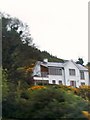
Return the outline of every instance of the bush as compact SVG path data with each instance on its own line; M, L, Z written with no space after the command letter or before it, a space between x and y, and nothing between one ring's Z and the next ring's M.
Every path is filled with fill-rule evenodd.
M90 101L90 86L83 85L85 86L82 86L79 88L78 95L85 99L86 100Z
M69 93L70 92L74 93L74 94L79 96L83 98L85 100L86 100L90 101L90 86L85 85L78 87L80 88L75 88L71 86L59 85L55 85L54 87L58 89L59 88L64 90L68 92Z
M43 87L39 86L37 88L37 86L29 88L28 90L24 91L21 93L21 97L17 100L16 97L13 101L13 97L11 101L9 97L9 100L5 102L4 103L4 110L6 119L8 117L10 117L20 119L20 118L33 120L34 119L38 119L47 120L45 119L61 120L66 119L64 120L70 119L74 120L78 120L83 118L85 120L85 118L83 114L82 115L82 111L87 111L88 109L88 103L84 101L81 97L78 96L73 94L73 92L68 92L68 90L65 90L59 87L60 86L53 86L47 87L41 86Z
M77 96L72 93L67 93L65 90L57 89L55 87L51 87L46 89L41 89L35 90L31 92L32 91L28 91L30 92L30 96L28 105L28 109L24 116L25 118L36 119L34 118L46 120L47 119L54 119L54 120L66 118L71 118L75 120L82 118L84 118L85 120L85 118L82 113L83 110L87 110L88 108L88 103L85 103L81 98Z

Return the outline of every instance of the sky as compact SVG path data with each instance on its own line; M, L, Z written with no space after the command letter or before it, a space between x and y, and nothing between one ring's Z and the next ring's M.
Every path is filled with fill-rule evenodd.
M13 17L17 17L19 19L24 23L27 23L30 29L30 32L33 39L33 41L40 50L44 50L48 52L53 55L66 60L70 60L71 59L75 61L80 57L82 57L86 64L88 61L88 0L0 0L0 11L9 14Z

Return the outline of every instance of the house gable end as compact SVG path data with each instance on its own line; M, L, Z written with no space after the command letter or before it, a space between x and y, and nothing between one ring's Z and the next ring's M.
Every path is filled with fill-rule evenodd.
M68 62L64 64L64 68L69 68L74 69L72 68L79 70L79 69L71 59L69 62L68 60Z

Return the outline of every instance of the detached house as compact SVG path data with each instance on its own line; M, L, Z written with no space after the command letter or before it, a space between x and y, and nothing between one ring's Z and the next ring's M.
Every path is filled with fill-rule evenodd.
M64 62L65 63L55 62L48 62L48 61L46 58L43 62L39 61L38 60L33 70L33 77L34 83L35 85L40 84L61 84L69 86L78 87L82 85L88 85L89 83L89 76L88 69L85 67L79 64L77 64L73 61L72 60Z

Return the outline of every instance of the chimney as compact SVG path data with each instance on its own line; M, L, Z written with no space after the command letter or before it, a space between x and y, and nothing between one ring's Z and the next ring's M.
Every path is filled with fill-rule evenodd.
M48 61L48 59L46 58L42 61L45 63L49 62Z

